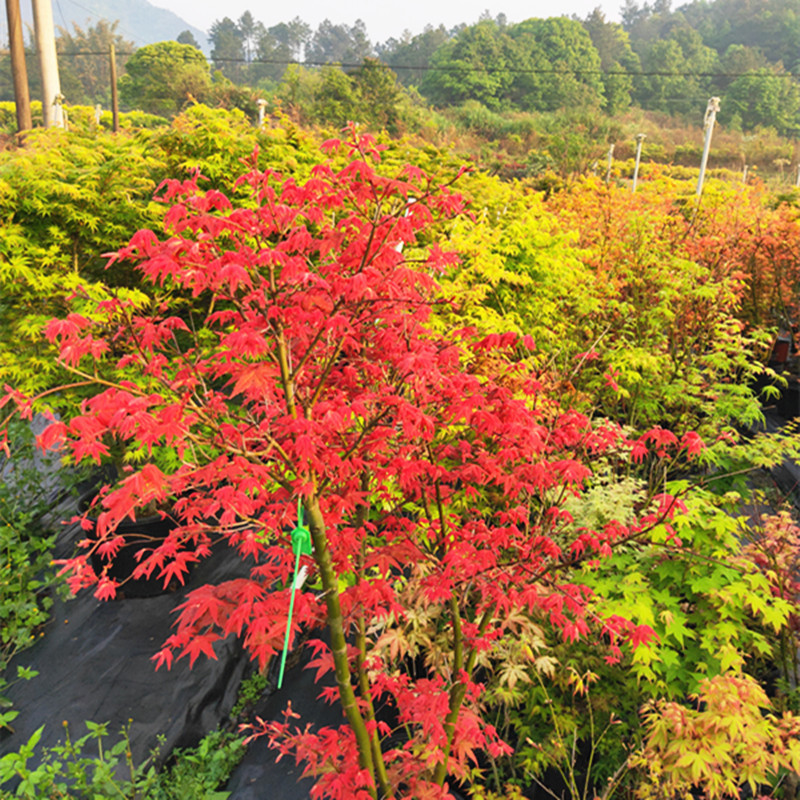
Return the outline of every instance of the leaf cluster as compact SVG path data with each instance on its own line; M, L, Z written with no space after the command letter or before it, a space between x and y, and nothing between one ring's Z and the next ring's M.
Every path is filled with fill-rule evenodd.
M613 541L635 538L671 513L669 501L640 508L629 524L614 522L596 530L576 528L558 507L590 477L581 459L621 444L620 430L541 402L542 386L506 353L530 347L530 338L509 331L487 335L470 328L444 337L430 323L441 294L435 279L456 261L430 234L464 212L464 199L416 166L380 172L381 146L368 136L326 145L333 155L302 180L251 166L228 196L193 179L164 184L166 237L140 230L113 261L134 260L151 287L152 301L137 303L120 295L104 298L91 313L73 312L47 326L64 368L93 387L79 412L51 425L41 444L65 446L77 462L108 459L112 440L148 450L170 447L178 458L162 469L151 462L136 466L98 501L97 540L85 544L110 559L119 543L115 528L151 501L173 497L177 528L142 558L133 575L182 580L190 565L209 556L215 540L224 539L252 564L250 576L193 591L156 662L170 666L176 658L215 657L214 642L235 632L263 669L283 642L291 561L286 534L299 498L309 523L315 551L306 564L322 593L296 592L294 625L328 625L332 646L321 644L314 665L320 675L333 670L347 725L314 733L275 721L262 727L282 752L300 755L324 792L441 794L448 772L465 781L478 781L480 752L498 756L508 749L482 715L483 671L496 669L506 686L520 681L511 653L492 655L492 645L543 620L568 641L588 634L586 587L573 581L575 564L609 555ZM112 598L119 584L104 567L95 571L84 552L65 563L73 590L91 585L100 599ZM613 646L636 632L617 618L594 621ZM388 702L398 719L395 728L378 720L375 705ZM191 295L193 314L184 315L180 301Z
M52 551L56 537L47 530L45 516L50 510L53 502L52 490L43 478L44 468L53 469L55 459L51 457L47 466L35 452L33 435L27 423L18 423L12 426L11 435L15 451L15 462L4 461L0 470L0 595L0 670L4 674L0 681L0 689L4 690L11 680L9 666L12 658L35 642L48 620L56 593L65 593L66 587L62 579L58 578L52 562ZM5 710L0 717L0 726L6 727L19 713L15 710ZM36 673L17 666L17 679L30 679ZM0 703L6 709L12 704L3 696Z
M484 782L482 767L495 768L493 789L556 765L576 797L616 776L639 732L635 706L646 696L674 700L699 689L705 679L793 651L795 534L788 524L775 524L743 551L744 527L712 493L674 484L668 479L770 465L797 448L795 436L731 440L730 423L751 424L761 413L747 382L755 373L763 329L796 285L793 260L797 221L790 210L770 207L759 192L709 194L706 206L690 214L675 184L666 178L635 194L586 179L548 197L482 174L459 174L460 195L437 172L451 157L431 147L361 137L327 143L289 123L254 131L242 114L195 105L167 127L95 147L75 136L69 161L42 157L61 140L42 133L35 149L0 162L0 200L10 221L0 242L3 316L9 343L32 342L29 351L5 359L6 379L33 391L69 373L82 386L66 416L41 437L45 447L65 442L75 462L124 461L120 481L98 498L98 549L107 564L120 544L115 526L153 503L171 499L178 529L144 556L135 573L179 580L223 538L253 567L250 576L194 592L158 662L215 657L215 641L236 633L264 669L284 641L292 562L289 535L300 498L315 542L307 587L297 592L293 631L328 624L338 641L316 645L315 670L334 673L347 721L339 730L307 731L288 720L254 726L282 752L304 759L321 792L439 796L449 772L470 784ZM74 589L90 586L105 600L119 588L104 568L92 569L84 553L67 564ZM101 274L97 255L133 227L141 228ZM138 202L167 171L159 206ZM119 208L103 217L101 197L118 199ZM226 186L244 160L242 178ZM602 676L587 692L588 675Z
M244 754L241 737L215 730L202 739L196 747L177 750L173 753L172 763L158 773L153 765L155 752L141 764L134 763L130 747L129 727L123 728L118 739L108 746L108 723L85 722L87 732L78 739L73 739L66 724L64 728L65 742L46 748L37 747L44 727L39 728L18 751L9 753L0 758L0 785L16 781L16 789L0 792L1 797L59 800L118 800L223 800L231 794L220 789Z
M650 779L641 785L637 794L640 798L658 798L691 791L700 787L705 795L715 800L738 794L744 784L754 793L762 787L776 787L783 770L800 771L800 744L797 738L800 723L788 712L779 717L770 711L770 703L762 689L752 678L732 673L705 679L692 698L697 704L694 709L674 702L660 701L644 711L647 740L640 758L641 764L647 768Z

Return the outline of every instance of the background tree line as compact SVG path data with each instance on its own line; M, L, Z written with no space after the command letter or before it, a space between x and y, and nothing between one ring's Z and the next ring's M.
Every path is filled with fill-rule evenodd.
M384 42L372 42L362 20L349 25L324 21L314 30L299 17L268 27L247 11L237 20L225 17L214 22L209 31L210 60L188 30L172 41L138 48L118 33L116 23L105 22L58 31L63 91L69 102L107 105L110 93L107 48L113 41L120 58L122 100L128 106L171 117L189 100L239 106L254 115L256 97L244 87L277 97L307 122L339 123L356 113L370 117L361 121L393 129L411 107L459 108L476 104L493 112L549 112L580 109L618 115L630 108L696 118L711 95L722 97L721 123L741 131L769 126L782 135L793 135L800 127L800 86L796 76L800 38L800 0L752 3L747 0L696 1L672 10L668 0L655 0L654 4L625 0L621 24L607 20L599 7L584 19L556 17L509 23L504 15L483 15L476 23L449 28L429 26L417 35L407 31ZM13 99L8 56L0 57L0 100ZM38 66L32 52L29 62L31 86L38 84Z
M617 114L632 106L679 116L698 113L712 94L722 97L721 122L746 131L766 125L785 135L800 128L800 88L796 74L800 49L800 0L752 3L747 0L697 0L672 10L669 0L657 0L652 4L626 0L619 23L608 21L599 7L585 18L552 17L509 24L505 16L484 14L475 24L451 28L429 26L415 36L408 31L385 42L371 42L361 20L351 26L323 21L314 32L300 18L268 28L247 12L236 22L227 17L214 23L209 33L212 65L230 80L255 86L284 78L289 63L356 65L373 56L391 69L402 87L418 91L423 98L439 108L476 100L491 110L535 112L581 107Z
M495 19L484 17L475 24L452 32L430 29L421 34L390 41L378 48L382 60L396 68L400 82L417 86L423 95L436 105L453 105L474 99L494 110L549 111L564 107L595 107L616 115L631 106L676 115L697 114L711 95L722 97L721 122L746 130L767 125L786 135L797 129L800 94L796 77L800 11L797 0L754 4L741 0L698 1L671 11L668 0L641 5L629 0L622 12L622 24L608 21L598 8L582 20L564 17L528 20L510 26L502 16ZM398 69L408 62L416 69Z

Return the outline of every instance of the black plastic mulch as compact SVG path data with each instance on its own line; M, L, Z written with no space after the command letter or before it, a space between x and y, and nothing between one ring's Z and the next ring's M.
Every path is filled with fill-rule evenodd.
M62 721L68 722L72 739L86 732L84 721L109 722L110 741L116 741L118 732L131 721L130 735L134 760L140 764L157 745L160 734L164 737L159 760L165 759L173 747L191 746L226 719L236 698L238 686L248 661L239 644L231 637L217 648L218 661L200 657L190 670L186 658L156 672L152 657L170 634L175 610L189 589L242 575L243 565L236 552L220 551L198 567L181 590L155 597L126 599L100 602L87 591L65 602L56 602L53 617L40 640L13 661L8 675L15 675L17 663L38 671L38 677L12 685L6 694L20 713L13 723L14 733L0 732L0 754L18 750L40 725L45 725L41 745L51 746L64 738Z

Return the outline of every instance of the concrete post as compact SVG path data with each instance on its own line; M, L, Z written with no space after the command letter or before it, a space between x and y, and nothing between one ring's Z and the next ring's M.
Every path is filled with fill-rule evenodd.
M55 35L51 0L32 0L34 16L35 39L38 52L42 78L42 102L45 127L63 127L63 119L61 103L55 101L61 94L58 66L55 42Z
M701 196L703 187L712 134L715 121L716 114L720 109L720 97L711 97L708 102L704 120L705 139L696 192L698 198Z
M635 192L637 187L639 169L640 165L642 145L643 142L646 137L646 134L640 133L636 136L637 147L636 152L634 173L633 178L632 191Z
M607 167L605 177L605 183L607 186L610 182L615 144L611 142L609 149L607 159Z
M63 130L69 130L69 121L68 110L65 104L65 98L63 94L57 95L55 104L57 108L56 114L61 116Z

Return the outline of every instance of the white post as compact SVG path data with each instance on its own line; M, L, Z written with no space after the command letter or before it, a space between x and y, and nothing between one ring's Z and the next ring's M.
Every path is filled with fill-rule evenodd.
M646 134L640 133L636 136L637 145L632 190L635 193L637 186L639 169L640 165L642 145L643 141L646 137Z
M607 167L605 177L605 184L608 185L610 181L613 159L613 155L615 147L615 143L611 143L609 149L607 159Z
M711 140L716 114L720 109L720 97L713 97L709 99L704 119L704 128L705 134L704 147L701 162L696 193L699 199L702 193Z
M743 184L747 184L748 170L748 166L746 163L743 168L743 175L742 180Z
M258 126L260 127L263 125L265 117L265 110L267 105L267 101L263 98L259 98L256 102L258 109Z
M69 129L68 111L64 104L65 97L60 93L56 98L54 105L56 110L56 116L61 118L61 126L65 131Z
M63 127L63 120L61 104L57 100L61 93L56 50L52 5L51 0L32 0L34 16L35 37L42 77L42 100L43 114L45 127Z

